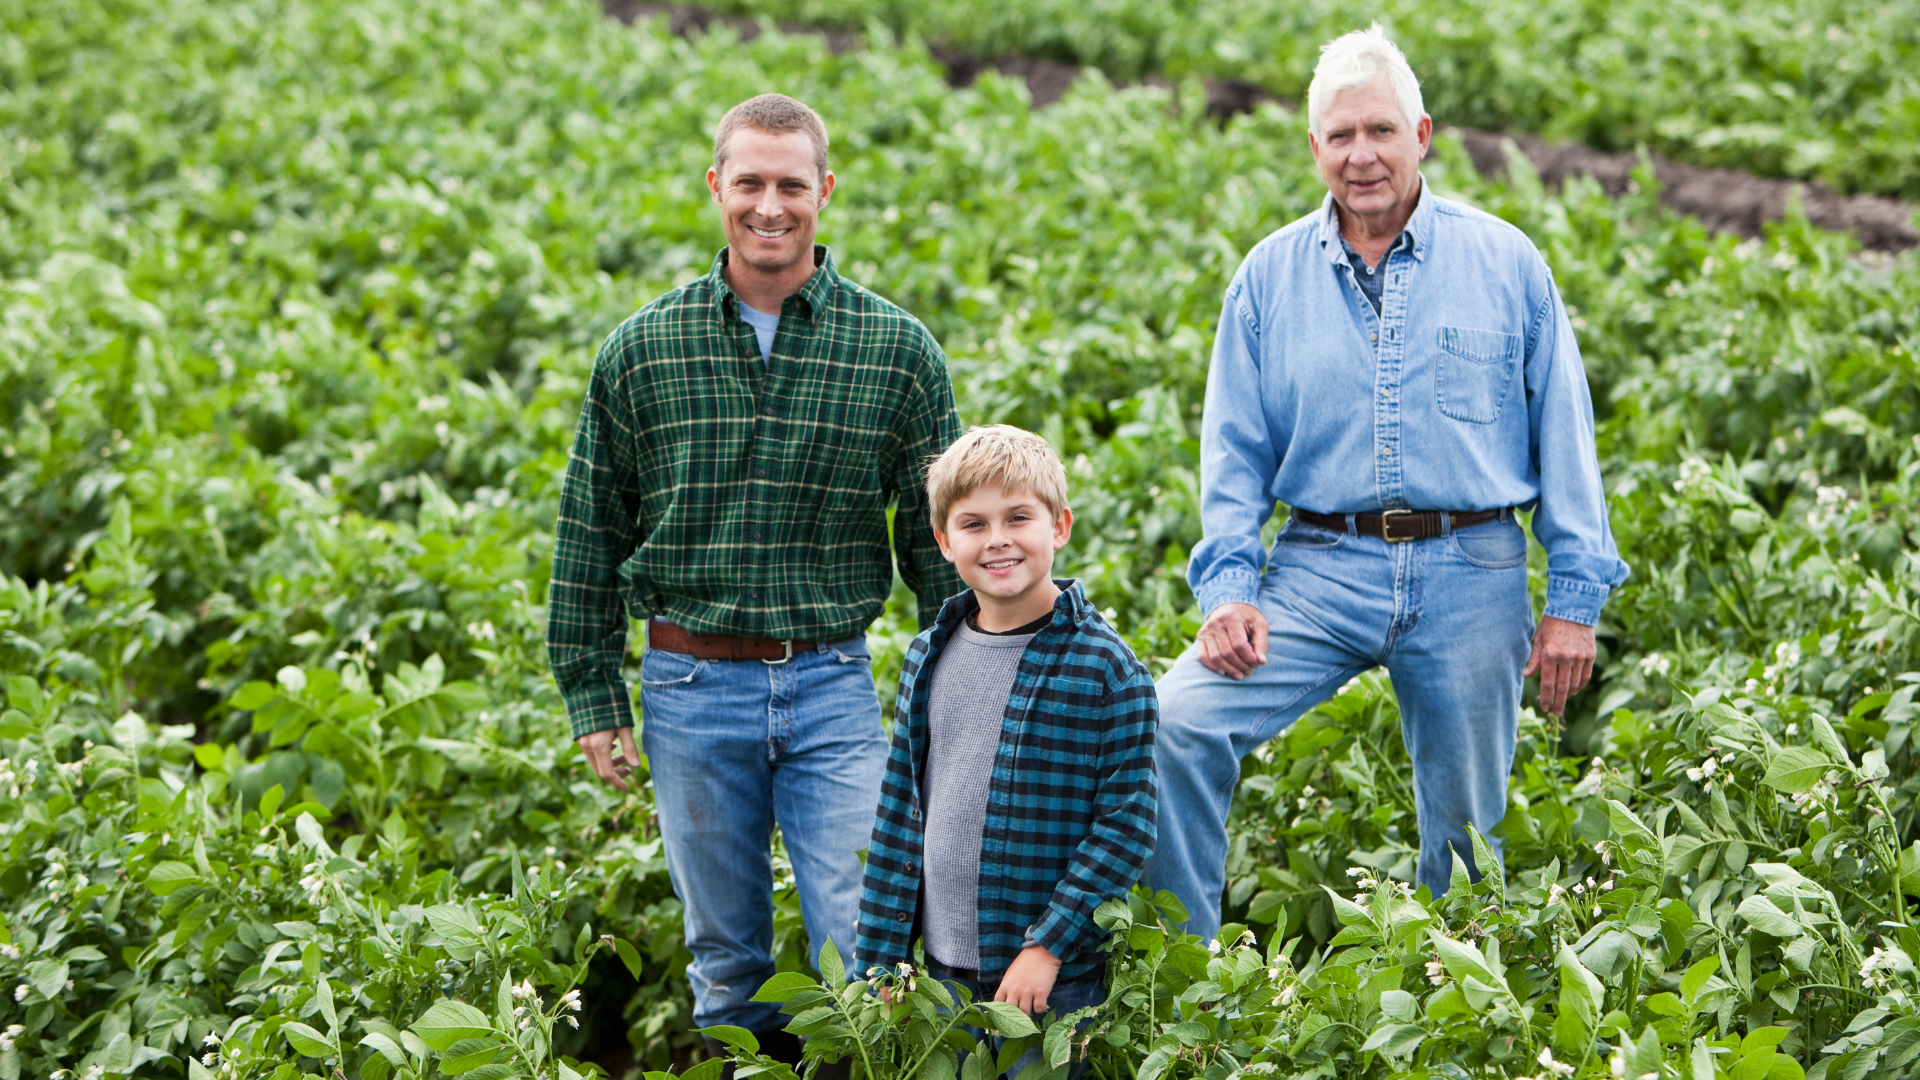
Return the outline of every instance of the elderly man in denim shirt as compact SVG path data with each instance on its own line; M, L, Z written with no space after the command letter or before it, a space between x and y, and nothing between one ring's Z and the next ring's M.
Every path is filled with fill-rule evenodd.
M1309 89L1310 147L1330 192L1321 209L1265 238L1245 259L1225 295L1209 377L1202 434L1202 543L1192 551L1188 577L1207 619L1196 641L1158 685L1163 710L1156 751L1162 818L1148 883L1179 895L1203 937L1219 927L1228 809L1241 759L1362 671L1384 665L1394 683L1413 764L1421 842L1416 878L1437 894L1447 889L1454 850L1473 866L1467 826L1486 833L1503 819L1524 676L1540 674L1540 707L1556 715L1589 678L1595 652L1593 626L1610 591L1628 576L1610 533L1594 440L1592 407L1572 329L1546 263L1524 233L1492 216L1433 195L1417 170L1432 131L1405 57L1376 27L1329 43ZM1549 565L1545 613L1536 630L1528 589L1526 541L1513 512L1527 509ZM1293 510L1270 553L1259 537L1278 500Z

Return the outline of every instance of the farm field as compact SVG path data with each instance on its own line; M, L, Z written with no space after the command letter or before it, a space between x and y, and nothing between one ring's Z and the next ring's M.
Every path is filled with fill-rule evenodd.
M1017 84L991 76L958 93L912 41L829 55L816 37L675 37L657 22L623 29L583 2L336 0L26 0L6 10L0 46L0 642L0 1077L563 1077L689 1062L686 956L645 789L620 799L583 768L547 669L541 628L557 490L594 347L632 309L706 269L722 239L700 177L724 107L773 86L822 107L841 183L822 227L845 273L921 316L948 351L963 419L1039 429L1068 459L1078 526L1065 566L1157 670L1197 628L1183 562L1197 538L1197 414L1219 297L1244 250L1321 199L1301 118L1275 105L1219 125L1194 92L1081 81L1061 104L1033 112ZM1527 712L1505 835L1508 871L1431 902L1404 893L1418 839L1391 688L1365 677L1247 761L1235 808L1224 942L1167 939L1144 898L1123 914L1115 1006L1094 1018L1088 1049L1102 1080L1276 1076L1884 1078L1920 1073L1920 836L1915 820L1920 568L1913 557L1920 469L1920 255L1877 256L1791 219L1760 242L1718 237L1659 208L1652 176L1629 198L1480 177L1445 139L1425 170L1435 187L1518 223L1546 253L1576 320L1595 397L1615 532L1635 575L1607 607L1596 679L1563 727ZM878 1076L956 1076L925 1020L896 1028L856 1009L839 1024ZM884 696L915 627L904 591L872 632ZM803 1002L810 954L789 889L776 916L787 991ZM1728 61L1720 43L1673 31L1671 47L1703 70ZM1841 132L1834 161L1881 152ZM1415 59L1448 55L1416 34L1403 39Z
M1358 12L1334 3L1281 0L1219 5L1191 0L1054 0L1009 5L980 0L717 0L721 10L859 30L874 24L990 57L1019 54L1099 67L1118 79L1201 76L1249 81L1290 100L1303 100L1320 43L1376 18L1410 54L1433 116L1464 127L1523 130L1615 151L1645 145L1693 164L1729 166L1762 174L1822 179L1842 190L1920 197L1920 13L1910 0L1843 4L1827 0L1782 0L1676 7L1647 0L1600 4L1586 0L1389 3Z

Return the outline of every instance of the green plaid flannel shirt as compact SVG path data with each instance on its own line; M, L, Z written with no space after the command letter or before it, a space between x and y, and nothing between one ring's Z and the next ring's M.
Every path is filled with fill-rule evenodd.
M562 489L548 605L547 648L575 736L633 724L624 674L628 618L663 617L692 632L837 642L860 634L882 612L893 581L887 508L898 499L892 543L902 578L917 595L920 622L927 626L962 584L936 548L925 503L924 466L961 433L944 355L929 331L903 310L839 276L825 247L819 247L813 277L785 303L770 360L764 364L753 329L738 316L738 299L723 279L724 249L708 274L657 299L620 324L596 357Z

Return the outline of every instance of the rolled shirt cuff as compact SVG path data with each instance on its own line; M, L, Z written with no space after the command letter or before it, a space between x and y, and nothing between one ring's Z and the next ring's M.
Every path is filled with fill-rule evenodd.
M1593 627L1598 622L1601 611L1611 591L1610 586L1574 579L1549 576L1544 616Z
M1225 603L1238 603L1257 606L1260 583L1260 575L1249 570L1233 569L1220 572L1194 590L1204 619L1216 608Z
M600 731L633 726L630 690L622 679L614 682L598 681L578 685L563 692L573 738L577 740L584 735Z

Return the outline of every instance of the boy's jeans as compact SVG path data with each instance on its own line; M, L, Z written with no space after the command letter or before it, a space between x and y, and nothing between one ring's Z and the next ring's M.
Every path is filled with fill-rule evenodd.
M1080 1009L1104 1003L1108 996L1103 969L1071 982L1056 983L1048 997L1048 1011L1061 1018ZM967 989L974 1001L991 1000L999 984L984 985L979 981L977 971L950 968L930 959L926 976L948 983L958 983ZM1027 1067L1042 1062L1042 1044L1037 1039L1004 1074L1007 1080L1016 1080ZM1083 1057L1070 1063L1066 1080L1079 1080L1089 1065ZM997 1056L1006 1039L995 1034L988 1041L989 1050ZM984 1033L974 1025L963 1025L961 1029L966 1032L978 1043ZM959 1063L964 1064L966 1055L961 1054Z
M781 665L752 661L704 661L662 650L648 650L642 658L642 736L672 885L683 906L696 1027L724 1024L760 1031L785 1026L777 1005L750 1000L776 969L772 958L771 827L780 825L799 890L803 920L814 951L830 936L850 974L854 972L852 950L863 868L857 853L869 845L887 751L865 639L854 639L800 653Z
M1257 603L1270 625L1267 662L1238 682L1204 668L1191 647L1157 685L1161 709L1155 755L1159 784L1159 838L1144 878L1152 888L1174 891L1191 915L1187 931L1209 938L1219 926L1227 842L1225 822L1242 759L1365 669L1387 667L1402 713L1402 734L1413 764L1415 798L1421 841L1416 878L1439 895L1449 885L1452 846L1474 867L1466 824L1488 834L1504 817L1524 665L1534 629L1525 562L1527 541L1518 523L1507 519L1473 526L1448 536L1405 543L1318 529L1290 520L1272 549Z

